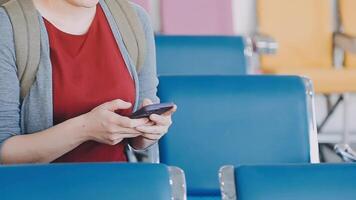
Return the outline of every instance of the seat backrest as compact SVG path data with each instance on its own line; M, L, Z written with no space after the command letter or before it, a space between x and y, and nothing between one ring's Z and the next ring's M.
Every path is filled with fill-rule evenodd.
M239 36L170 36L158 35L156 37L157 59L157 69L159 75L215 75L213 74L223 75L232 74L230 75L242 74L246 74L247 69L246 58L244 53L245 47L244 38Z
M0 166L1 199L29 199L76 200L80 199L93 200L101 199L104 200L124 199L131 200L141 199L160 200L166 200L171 198L170 180L168 167L164 165L153 165L113 164L61 164L57 165L53 164L52 165L10 166Z
M235 171L235 180L239 200L255 200L259 199L270 200L301 200L323 200L346 199L355 199L356 173L356 164L325 164L323 165L316 165L264 166L246 166L238 167Z
M167 34L182 35L190 35L194 34L199 35L205 34L210 35L232 35L233 31L232 0L193 0L161 0L161 17L162 33Z
M270 55L262 56L261 61L262 68L266 71L272 70L278 68L328 68L332 67L333 59L333 50L332 37L333 31L332 6L332 2L328 0L257 0L258 29L260 33L273 37L278 42L278 52L274 55Z
M150 0L130 0L133 2L141 6L148 12L150 12L151 8Z
M167 134L160 143L160 158L162 163L178 166L185 171L189 196L198 195L220 195L218 173L220 167L229 164L235 165L258 163L307 163L311 161L311 150L316 161L318 157L315 127L311 121L311 117L308 111L307 90L304 79L298 77L260 76L160 76L159 95L162 102L175 102L178 106L179 111L174 115L174 123ZM313 134L313 143L309 142Z
M355 11L356 5L356 1L354 0L339 0L339 11L341 23L342 29L343 27L343 32L351 36L356 37L356 22L355 24L356 15ZM350 68L356 68L356 56L353 54L345 52L345 59L344 64L345 62L345 67Z

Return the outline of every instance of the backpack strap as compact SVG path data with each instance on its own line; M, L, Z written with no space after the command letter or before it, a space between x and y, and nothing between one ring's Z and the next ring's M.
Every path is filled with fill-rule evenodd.
M1 6L9 1L10 0L0 0L0 6Z
M8 14L13 27L14 38L16 57L17 68L17 72L20 83L20 97L21 103L28 93L35 80L39 65L40 59L40 25L37 12L33 4L32 0L11 0L6 3L2 5L4 7Z
M131 4L128 0L105 0L111 13L112 14L122 36L124 44L127 49L130 56L136 66L136 70L139 71L143 64L144 64L146 52L146 41L145 34L142 23L141 23L137 14Z

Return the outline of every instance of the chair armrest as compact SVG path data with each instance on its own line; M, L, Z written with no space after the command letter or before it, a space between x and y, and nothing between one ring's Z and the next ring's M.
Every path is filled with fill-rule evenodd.
M344 50L345 51L352 53L356 53L356 37L350 36L346 34L342 33L335 33L334 36L334 40L335 46L340 48Z
M261 34L255 34L251 37L253 48L254 53L263 54L274 54L277 52L278 48L278 44L275 40L275 39L267 35Z
M187 191L185 175L184 171L178 167L170 166L169 168L168 166L170 176L170 180L171 188L172 193L171 200L187 200Z
M237 199L236 190L235 175L234 171L234 166L227 165L220 168L219 173L219 179L221 192L222 200L235 200Z

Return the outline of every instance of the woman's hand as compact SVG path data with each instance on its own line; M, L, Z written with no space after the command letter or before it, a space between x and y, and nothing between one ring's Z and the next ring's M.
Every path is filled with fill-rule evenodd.
M172 117L173 113L177 110L177 106L174 106L171 110L161 115L153 114L149 117L149 121L146 123L135 127L136 130L142 133L142 136L136 138L132 140L131 145L136 149L144 149L150 146L155 143L167 133L169 128L172 124ZM144 106L151 105L152 101L148 99L144 99L142 107Z
M87 134L89 140L93 140L102 143L110 145L115 145L119 143L126 138L133 138L142 135L142 133L134 128L144 125L150 121L146 118L147 119L131 119L127 117L121 116L114 112L117 110L128 109L132 106L131 103L126 102L118 99L110 102L105 103L99 106L83 116L84 120L84 124L82 126Z

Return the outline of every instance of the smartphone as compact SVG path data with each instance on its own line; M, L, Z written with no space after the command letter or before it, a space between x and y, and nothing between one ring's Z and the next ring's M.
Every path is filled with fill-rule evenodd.
M133 119L148 118L150 115L155 114L160 115L174 108L175 103L161 103L159 104L154 104L143 107L135 112L131 115L131 119Z

